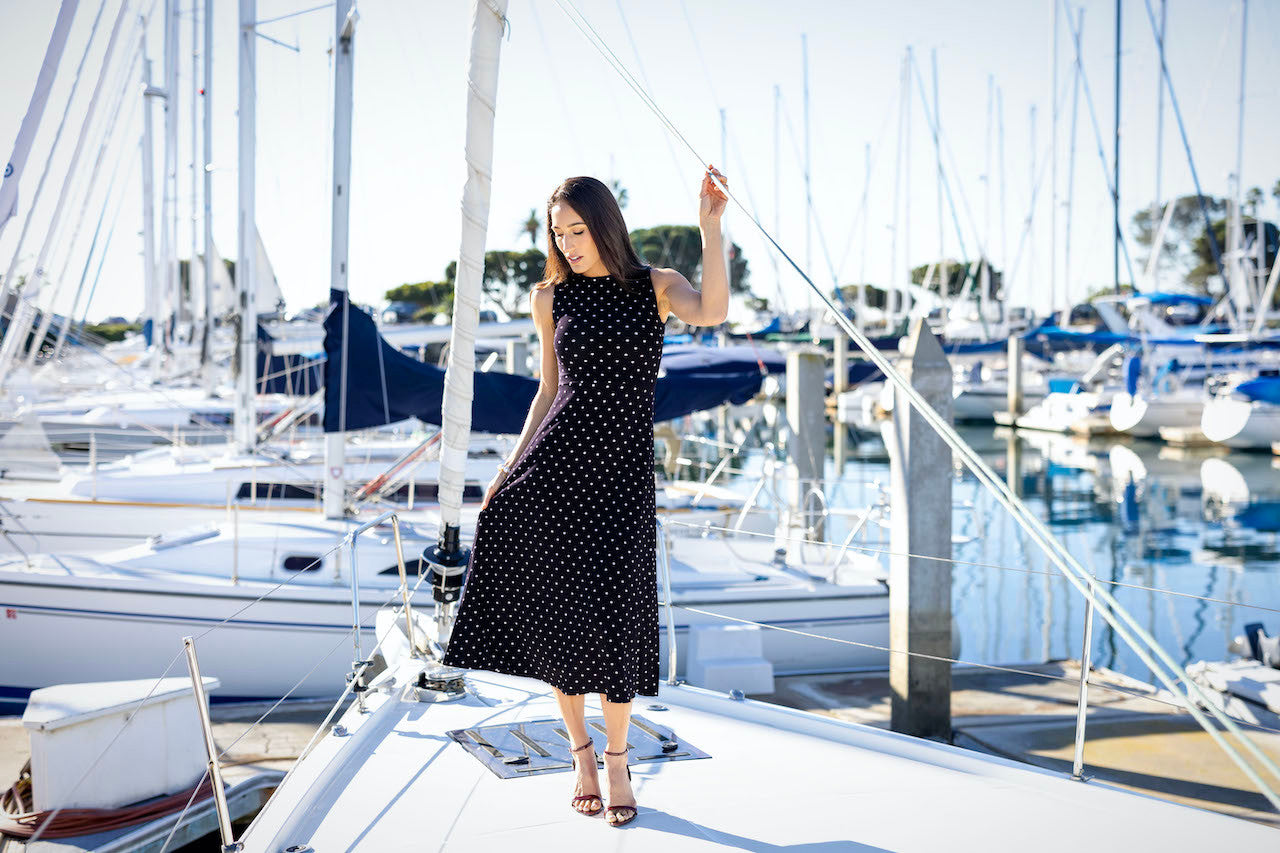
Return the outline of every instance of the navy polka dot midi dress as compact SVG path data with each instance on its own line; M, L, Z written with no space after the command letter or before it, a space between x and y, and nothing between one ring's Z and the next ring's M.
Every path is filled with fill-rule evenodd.
M444 664L540 679L567 694L601 693L612 702L630 702L636 694L658 695L658 634L653 423L655 385L662 353L663 331L649 268L625 286L612 275L589 277L576 273L553 287L554 346L560 382L552 405L508 474L478 516L468 572Z

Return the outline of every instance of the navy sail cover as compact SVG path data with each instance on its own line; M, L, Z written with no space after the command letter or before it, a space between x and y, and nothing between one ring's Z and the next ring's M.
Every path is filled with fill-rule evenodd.
M378 332L372 317L356 306L347 311L347 293L331 289L329 309L324 321L325 379L324 432L355 430L384 425L415 417L426 423L441 425L445 369L417 361L386 342ZM763 377L758 364L735 355L723 363L698 358L684 370L669 371L658 379L655 395L655 423L729 402L743 404L758 393ZM501 372L476 372L473 377L472 430L478 432L520 434L540 382L534 378ZM349 321L346 337L346 406L341 405L344 313Z

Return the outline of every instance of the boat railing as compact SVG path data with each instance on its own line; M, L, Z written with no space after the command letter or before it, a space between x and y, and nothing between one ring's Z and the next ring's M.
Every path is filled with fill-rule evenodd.
M1237 755L1223 742L1217 729L1205 725L1199 710L1209 711L1226 728L1241 726L1280 735L1280 729L1226 713L1201 693L1195 681L1179 667L1177 677L1187 692L1168 687L1168 692L1179 701L1090 679L1093 625L1097 613L1115 627L1117 617L1109 610L1101 591L1103 586L1117 586L1276 613L1280 610L1255 603L1230 601L1155 587L1089 576L1082 592L1085 607L1079 679L1045 672L919 652L820 634L731 615L702 607L679 604L672 599L666 526L682 526L705 532L715 531L727 536L753 536L835 550L842 555L851 549L884 556L931 560L1015 572L1050 575L1059 574L1031 569L860 546L847 539L842 542L831 542L660 518L658 522L662 579L665 593L660 605L664 608L668 649L667 684L679 684L673 609L772 631L898 655L902 654L936 661L1051 680L1078 683L1072 779L1084 782L1084 751L1089 686L1187 711L1211 733L1231 758ZM1280 781L1280 769L1236 728L1238 738L1270 774ZM1275 791L1251 766L1245 764L1251 783L1280 811L1280 803Z

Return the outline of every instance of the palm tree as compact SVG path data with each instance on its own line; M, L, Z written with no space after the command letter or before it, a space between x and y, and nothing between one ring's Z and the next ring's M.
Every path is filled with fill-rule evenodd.
M528 234L531 240L532 245L537 248L537 242L539 234L541 230L541 222L536 209L531 209L529 216L523 223L520 232Z
M626 189L622 187L619 180L615 178L610 180L609 185L614 194L621 209L625 209L628 199L628 194Z

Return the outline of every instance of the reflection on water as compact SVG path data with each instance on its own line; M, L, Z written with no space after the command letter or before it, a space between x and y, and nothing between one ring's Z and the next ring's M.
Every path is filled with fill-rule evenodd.
M1061 435L967 426L959 432L1048 525L1077 560L1097 578L1113 582L1112 593L1180 664L1227 657L1227 644L1246 622L1263 621L1271 631L1280 630L1280 614L1242 605L1280 609L1280 462L1271 456L1216 448L1185 450L1155 442L1113 438L1088 440ZM1083 634L1084 600L969 472L957 470L953 488L953 611L961 636L961 658L975 662L1008 664L1080 657ZM857 510L880 500L889 481L888 459L879 438L862 436L833 424L827 456L827 498L833 507ZM1095 623L1093 663L1151 682L1152 675L1109 625ZM755 473L764 454L785 452L772 448L748 453L742 468ZM849 529L836 517L826 531L828 541L841 542Z

